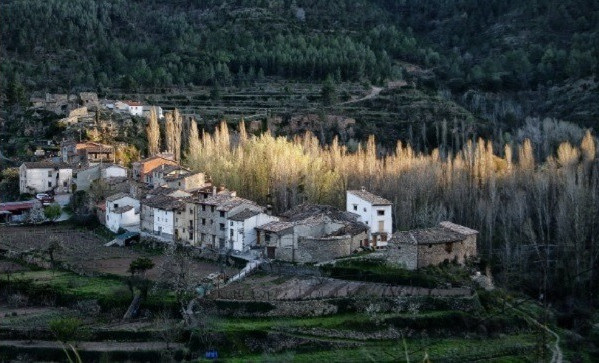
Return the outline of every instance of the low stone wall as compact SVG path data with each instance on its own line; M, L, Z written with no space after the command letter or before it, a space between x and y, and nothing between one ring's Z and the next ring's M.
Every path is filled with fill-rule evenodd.
M291 301L273 301L209 299L204 299L199 302L213 308L219 316L251 317L312 317L354 312L363 313L374 310L378 313L396 313L422 311L453 310L472 312L481 308L480 302L477 295L456 297L422 296L407 296L388 298L374 298L360 299L346 298Z

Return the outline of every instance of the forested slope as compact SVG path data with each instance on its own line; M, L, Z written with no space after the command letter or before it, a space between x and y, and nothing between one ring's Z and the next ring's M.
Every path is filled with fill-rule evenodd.
M440 1L350 0L342 1L308 0L239 0L233 1L197 0L107 0L6 0L0 6L0 87L13 99L15 85L30 90L60 91L116 88L131 90L198 85L241 85L271 77L309 81L319 83L329 75L338 80L381 82L401 78L415 81L419 87L447 93L455 100L486 117L492 117L470 102L472 92L492 103L498 93L501 101L521 103L520 111L500 116L500 121L546 115L585 122L588 127L599 114L597 103L597 81L595 77L599 63L599 2L588 0L485 1L478 0ZM413 64L427 72L413 74L405 64Z

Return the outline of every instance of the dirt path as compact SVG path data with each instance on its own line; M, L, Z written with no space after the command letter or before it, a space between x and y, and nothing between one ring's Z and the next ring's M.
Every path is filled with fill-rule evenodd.
M371 99L379 95L380 93L383 89L384 88L380 87L373 86L370 92L365 96L361 98L344 102L340 103L339 103L335 106L344 105L345 105L359 102L364 100Z
M548 332L550 334L554 336L555 340L553 347L551 347L552 353L552 357L550 361L552 363L563 363L563 353L560 347L560 337L556 332L540 322L536 319L525 312L515 307L509 303L505 302L507 306L508 306L515 311L521 314L528 320L534 324Z

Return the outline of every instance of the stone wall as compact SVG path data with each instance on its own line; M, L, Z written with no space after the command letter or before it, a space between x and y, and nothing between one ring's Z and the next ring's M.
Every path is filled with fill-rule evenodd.
M366 233L362 233L352 237L349 235L319 238L311 237L300 237L298 240L293 262L307 263L327 261L332 260L339 257L348 256L355 250L359 248L360 244L360 240L366 239Z
M418 255L418 246L415 244L404 244L394 243L388 245L386 253L386 259L390 264L395 265L411 270L415 270L418 266L417 267Z
M436 265L448 261L450 262L455 260L460 264L464 264L467 258L477 255L476 239L476 235L466 236L464 240L456 242L441 243L435 244L424 244L418 245L418 268L430 265Z

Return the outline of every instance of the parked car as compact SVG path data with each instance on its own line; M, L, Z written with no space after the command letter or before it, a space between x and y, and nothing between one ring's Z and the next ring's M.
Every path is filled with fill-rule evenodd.
M36 199L40 200L43 203L41 204L45 206L49 205L54 202L54 197L46 193L39 193L37 194L36 195Z

